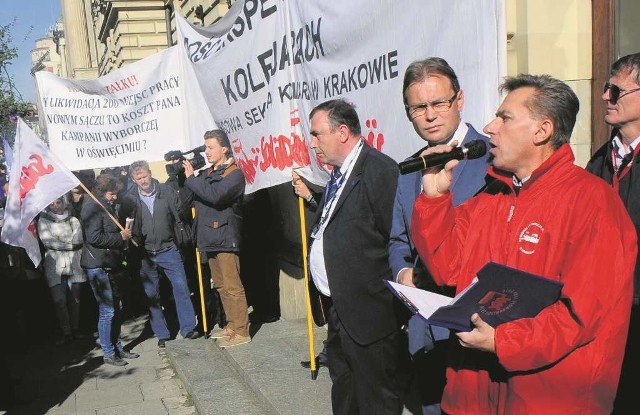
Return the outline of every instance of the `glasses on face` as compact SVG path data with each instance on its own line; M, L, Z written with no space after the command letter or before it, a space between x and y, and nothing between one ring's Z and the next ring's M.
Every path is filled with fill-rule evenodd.
M632 90L626 90L621 88L614 84L608 82L604 84L603 93L609 92L609 102L614 105L616 104L618 100L625 96L629 94L640 90L640 88L630 89Z
M424 115L430 106L434 112L439 113L448 112L454 102L458 96L458 92L455 92L453 96L450 99L433 101L428 103L424 103L413 105L404 105L409 115L412 120L417 117Z

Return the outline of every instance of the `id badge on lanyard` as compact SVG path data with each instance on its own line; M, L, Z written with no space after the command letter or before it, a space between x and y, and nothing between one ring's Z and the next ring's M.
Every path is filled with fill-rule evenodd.
M334 197L330 200L326 202L328 203L324 206L322 215L319 223L315 225L313 229L311 234L311 238L316 239L316 240L322 238L323 233L327 225L330 213L332 209L333 204L336 198L335 194Z

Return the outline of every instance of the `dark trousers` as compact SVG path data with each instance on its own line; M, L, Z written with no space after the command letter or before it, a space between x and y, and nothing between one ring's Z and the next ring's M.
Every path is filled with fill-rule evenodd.
M399 394L399 382L400 330L371 344L365 345L357 344L347 333L336 311L335 307L331 306L327 311L328 329L327 346L328 364L330 375L333 383L331 391L333 415L358 414L367 415L384 414L401 414L403 406Z
M616 398L615 398L613 415L623 414L631 408L636 406L636 398L638 394L637 381L637 376L640 370L640 305L632 305L630 323L619 385Z

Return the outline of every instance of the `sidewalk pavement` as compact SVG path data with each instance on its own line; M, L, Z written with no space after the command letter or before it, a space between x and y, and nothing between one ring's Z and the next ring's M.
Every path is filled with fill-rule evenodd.
M311 371L302 367L300 361L309 359L307 320L282 320L272 323L260 325L253 323L251 327L252 343L224 349L219 347L213 339L180 340L167 343L167 353L175 370L189 393L200 415L260 415L265 414L290 415L328 415L332 414L330 397L331 383L327 367L320 368L316 380L311 380ZM327 329L315 327L314 332L315 355L322 350L322 342L326 337Z
M267 324L251 324L252 342L225 349L219 347L214 340L202 337L194 340L178 339L166 342L166 349L159 349L144 315L123 324L124 347L142 355L137 359L128 360L129 364L123 368L102 364L102 353L96 339L78 340L68 345L54 346L51 342L32 348L21 354L14 352L9 356L11 373L15 386L17 398L25 402L0 414L13 415L32 414L107 415L331 415L331 381L326 367L319 368L317 378L312 380L310 370L299 365L302 360L309 360L309 347L306 320L282 320ZM315 354L321 351L327 329L314 327ZM405 407L404 414L411 414Z
M25 349L8 352L8 361L16 397L23 403L4 410L0 409L0 414L13 415L59 414L72 415L190 415L198 413L171 365L165 349L160 350L146 323L147 317L141 316L126 322L122 327L122 336L125 348L141 354L139 358L128 360L128 365L119 368L102 363L102 352L95 338L89 337L58 346L49 340Z
M327 367L319 368L316 380L312 380L310 370L302 367L299 362L310 359L307 323L306 319L283 320L261 325L252 323L251 328L252 341L247 344L226 348L219 348L213 339L179 340L167 343L167 355L196 407L199 415L331 415L331 381ZM313 333L314 346L316 355L321 351L327 335L326 327L320 328L314 326ZM419 407L410 408L404 407L403 415L417 414L422 412Z

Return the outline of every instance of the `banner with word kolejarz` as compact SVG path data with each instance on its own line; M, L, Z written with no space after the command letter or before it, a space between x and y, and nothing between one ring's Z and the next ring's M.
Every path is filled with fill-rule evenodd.
M373 147L400 161L424 146L405 114L402 97L402 82L405 69L412 61L433 56L445 58L456 72L466 96L463 120L480 129L491 119L499 103L498 85L505 72L505 34L503 0L405 0L401 2L391 0L330 2L291 0L248 0L236 2L224 18L209 27L196 27L177 14L178 45L182 50L181 57L192 67L195 77L185 81L185 89L201 92L217 125L226 131L232 140L234 155L247 180L247 192L282 183L291 179L291 170L297 168L306 177L320 185L327 177L309 145L309 113L314 106L326 100L344 98L356 105L363 130L363 138Z
M189 143L189 125L184 115L187 105L182 87L183 79L182 70L176 48L171 48L126 66L100 78L89 80L73 80L63 79L44 71L36 74L42 112L40 116L45 120L47 136L51 151L71 170L123 166L137 160L160 161L166 152L173 150L186 150Z

